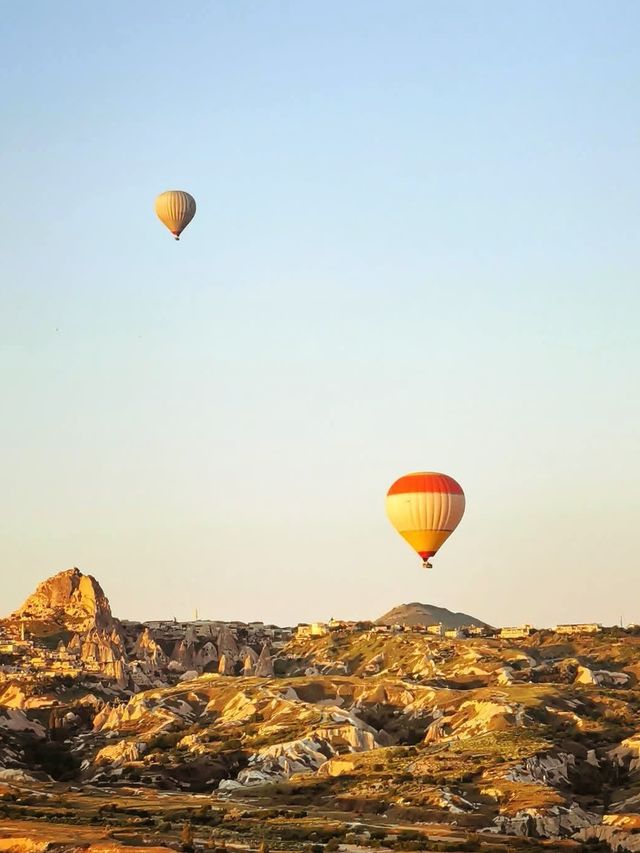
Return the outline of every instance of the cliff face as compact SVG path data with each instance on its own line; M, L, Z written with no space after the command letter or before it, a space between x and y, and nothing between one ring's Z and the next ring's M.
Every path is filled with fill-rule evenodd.
M76 567L59 573L41 583L36 590L12 616L14 618L26 618L56 623L68 629L83 632L95 627L104 629L113 627L114 622L108 600L96 579L89 575L84 575Z

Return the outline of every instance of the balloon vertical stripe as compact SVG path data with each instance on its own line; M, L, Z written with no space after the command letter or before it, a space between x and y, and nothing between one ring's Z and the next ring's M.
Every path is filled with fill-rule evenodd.
M172 190L161 193L155 200L155 211L158 217L177 239L194 217L196 210L196 201L188 192Z

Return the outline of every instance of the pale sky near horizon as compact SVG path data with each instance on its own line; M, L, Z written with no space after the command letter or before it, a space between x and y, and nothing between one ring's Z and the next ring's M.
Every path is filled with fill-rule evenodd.
M75 565L97 577L121 618L214 618L294 622L333 617L371 618L402 602L421 601L470 613L493 624L640 621L640 275L640 5L632 2L328 2L92 3L0 2L0 154L3 200L0 210L0 437L4 487L0 492L2 614L13 610L47 574ZM440 470L457 478L467 494L467 514L428 572L386 520L383 497L394 478L413 470ZM152 213L155 195L171 187L193 192L199 211L177 244Z

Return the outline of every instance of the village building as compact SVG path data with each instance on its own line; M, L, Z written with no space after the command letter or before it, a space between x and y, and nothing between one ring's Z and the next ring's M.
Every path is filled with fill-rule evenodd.
M531 635L536 630L529 624L524 624L526 625L511 627L505 627L501 628L499 634L500 638L510 639L525 638Z
M556 625L554 630L556 633L574 635L572 634L598 633L602 631L602 625L597 623L578 623L576 624L566 624Z
M354 630L357 624L355 621L345 620L337 620L332 617L329 621L328 626L330 630Z
M297 625L296 638L311 638L324 636L329 633L329 626L325 623L320 623L304 624L305 623Z
M488 636L494 633L492 629L487 626L473 625L468 625L466 626L462 626L462 629L466 636L471 637L477 637Z

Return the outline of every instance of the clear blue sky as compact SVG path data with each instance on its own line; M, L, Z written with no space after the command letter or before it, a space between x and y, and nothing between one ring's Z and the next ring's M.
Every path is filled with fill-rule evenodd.
M4 613L16 607L42 577L74 564L98 576L120 617L206 616L288 622L333 616L374 617L397 603L418 600L469 612L494 623L640 620L640 204L640 6L634 2L195 2L72 2L1 3L0 98L2 196L0 211L1 551ZM428 574L385 520L383 495L396 476L419 469L447 471L461 482L467 494L467 514ZM184 188L196 196L199 213L178 244L153 216L153 197L166 188Z

